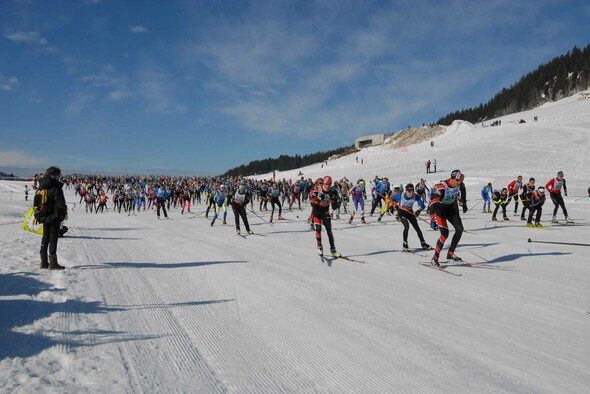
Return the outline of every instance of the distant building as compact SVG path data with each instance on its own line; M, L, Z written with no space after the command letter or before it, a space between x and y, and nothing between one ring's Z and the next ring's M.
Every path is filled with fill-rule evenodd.
M360 149L366 147L379 145L383 143L385 139L392 135L389 134L373 134L375 135L370 135L357 138L355 141L355 148Z

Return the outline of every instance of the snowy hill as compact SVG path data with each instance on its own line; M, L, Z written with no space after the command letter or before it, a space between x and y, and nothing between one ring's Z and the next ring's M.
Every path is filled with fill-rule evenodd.
M461 216L466 229L456 253L472 264L448 265L446 273L420 265L429 261L432 252L400 253L403 227L387 215L383 226L368 216L369 225L333 221L337 249L358 261L320 260L315 251L315 236L305 221L310 209L285 211L287 220L268 225L268 212L248 212L252 229L259 235L236 237L230 211L227 227L203 220L204 205L196 205L190 217L172 208L170 220L158 220L150 210L129 216L112 212L97 215L85 213L73 191L66 191L70 231L59 243L58 254L66 272L38 270L39 236L21 231L22 216L31 203L24 201L24 182L0 182L0 392L120 393L127 392L246 393L406 393L410 392L457 393L582 393L590 388L590 293L587 248L563 243L587 244L590 233L589 169L590 102L578 95L531 111L504 117L499 127L455 123L435 139L394 151L383 146L364 149L357 155L329 161L327 168L317 165L277 174L281 178L296 178L299 171L312 178L324 176L373 179L375 175L388 176L394 184L425 178L432 184L457 167L465 173L470 211ZM547 201L542 220L547 230L524 228L522 221L492 222L489 214L480 213L479 192L484 183L504 186L519 174L546 182L559 170L565 171L569 193L565 203L576 225L549 224L553 205ZM419 222L427 242L434 245L440 233ZM437 158L439 173L425 175L424 161ZM417 235L410 229L409 246L419 247Z
M423 178L432 183L444 178L455 168L460 168L466 176L466 185L471 186L468 190L476 199L482 184L489 181L496 185L505 185L519 174L526 178L533 175L541 180L550 179L559 170L564 171L573 195L584 194L590 180L590 167L588 161L590 154L590 102L585 91L554 103L549 103L533 110L498 118L503 124L498 127L486 127L458 121L447 127L445 132L430 140L398 150L391 149L386 145L364 148L357 154L329 161L327 167L318 164L290 171L277 172L277 178L295 179L300 170L308 178L315 179L326 174L340 178L344 176L353 181L359 178L370 180L377 175L389 177L394 184L412 181ZM439 174L426 174L424 162L437 158ZM256 177L262 179L269 179L272 174L263 174ZM527 123L516 123L523 118ZM359 164L362 158L365 165ZM485 124L492 124L492 119ZM429 142L434 141L434 148Z

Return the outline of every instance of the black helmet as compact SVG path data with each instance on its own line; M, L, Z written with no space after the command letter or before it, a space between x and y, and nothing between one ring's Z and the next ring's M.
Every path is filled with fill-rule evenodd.
M453 170L451 173L451 178L454 179L461 179L462 174L460 170L456 169L458 170Z
M413 192L414 190L414 185L412 183L408 183L407 185L406 183L405 190L408 191Z

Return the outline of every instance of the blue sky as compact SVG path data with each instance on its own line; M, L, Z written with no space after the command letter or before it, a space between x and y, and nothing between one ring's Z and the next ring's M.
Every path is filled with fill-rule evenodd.
M50 165L96 171L174 171L196 173L218 173L253 160L288 154L305 154L352 144L355 137L430 123L449 112L478 105L540 65L576 46L585 47L589 39L590 5L587 1L458 1L277 1L136 1L90 0L70 1L0 0L0 167L46 167Z

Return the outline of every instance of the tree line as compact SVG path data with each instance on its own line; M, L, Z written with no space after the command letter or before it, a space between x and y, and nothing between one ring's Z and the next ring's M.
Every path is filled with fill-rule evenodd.
M453 112L437 120L435 124L449 125L455 120L465 120L475 124L479 122L505 115L531 109L549 101L554 101L566 97L590 87L590 44L582 49L575 47L565 55L556 57L547 63L540 66L534 71L523 76L519 81L508 88L504 88L499 92L488 102L475 107Z
M348 146L332 150L320 151L315 153L307 154L303 156L297 155L293 156L287 155L281 155L277 158L270 158L252 161L245 165L241 165L231 169L222 175L223 177L242 176L267 173L274 171L285 171L325 161L332 156L355 150L353 146Z

